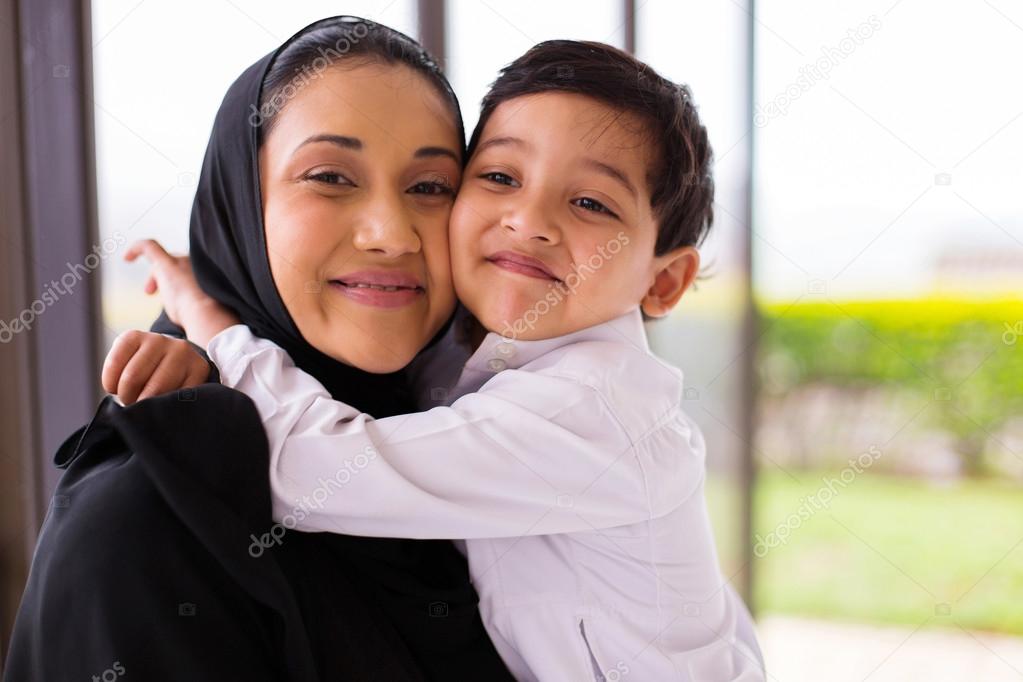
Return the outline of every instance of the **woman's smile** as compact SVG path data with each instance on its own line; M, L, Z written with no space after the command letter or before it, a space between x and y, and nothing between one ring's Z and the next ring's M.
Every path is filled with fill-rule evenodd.
M367 270L351 273L328 281L333 290L353 301L367 305L384 308L399 308L420 301L425 295L425 290L419 279L407 272L384 270Z

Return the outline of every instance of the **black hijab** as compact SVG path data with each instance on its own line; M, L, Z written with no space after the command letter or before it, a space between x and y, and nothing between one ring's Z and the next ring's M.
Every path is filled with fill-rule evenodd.
M454 93L430 57L413 40L389 28L356 17L340 16L320 20L299 31L281 46L249 67L229 88L216 115L192 210L190 225L190 257L199 285L208 295L233 310L256 335L270 340L288 352L296 365L321 382L335 399L356 404L361 411L379 417L416 411L405 370L387 374L372 374L338 361L315 348L303 338L280 297L269 267L263 220L258 157L264 80L278 56L297 40L320 28L340 27L351 35L349 55L373 39L388 41L386 51L426 65L454 105L453 115L461 122ZM154 323L153 331L184 335L164 314ZM438 342L450 324L450 319L426 347Z

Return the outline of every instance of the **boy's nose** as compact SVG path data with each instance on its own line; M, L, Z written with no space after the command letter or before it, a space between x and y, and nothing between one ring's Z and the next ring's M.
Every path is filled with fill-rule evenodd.
M552 211L546 208L539 202L528 202L517 206L507 213L502 223L503 228L512 234L515 238L523 240L536 240L550 244L555 244L561 242L561 232L555 221L550 218Z

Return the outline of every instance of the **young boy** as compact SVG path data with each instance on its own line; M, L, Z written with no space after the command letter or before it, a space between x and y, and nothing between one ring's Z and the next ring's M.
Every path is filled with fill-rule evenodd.
M522 680L763 680L763 666L745 609L721 576L703 495L705 449L700 431L681 410L682 374L650 354L642 319L668 315L697 275L698 246L712 223L711 149L689 94L618 49L595 43L551 41L535 47L504 69L486 97L450 225L452 272L457 293L467 311L449 333L472 350L451 393L439 392L443 405L425 412L376 420L332 398L316 380L295 367L283 350L238 324L219 332L207 345L224 383L250 395L264 420L270 447L274 518L283 528L374 536L463 539L487 631L512 673ZM221 317L180 320L187 331L206 329L199 342L228 325ZM105 371L107 390L116 390L123 359ZM427 358L417 367L429 387L432 368Z

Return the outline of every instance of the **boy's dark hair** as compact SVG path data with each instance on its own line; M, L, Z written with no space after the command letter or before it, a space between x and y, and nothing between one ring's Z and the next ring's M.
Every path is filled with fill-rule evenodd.
M635 115L645 123L655 161L647 176L652 208L659 224L654 254L659 256L678 248L702 243L712 224L714 187L711 168L712 152L706 129L700 121L688 86L672 83L626 52L602 43L585 41L553 40L539 43L503 69L482 101L479 121L469 143L468 154L472 156L486 122L500 104L516 97L547 92L575 93L591 97L616 110Z

